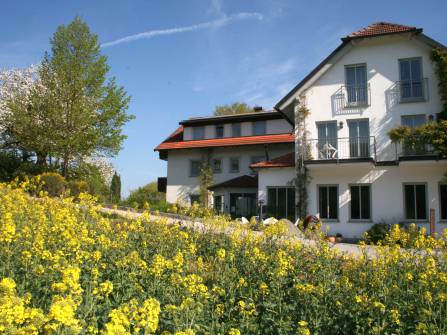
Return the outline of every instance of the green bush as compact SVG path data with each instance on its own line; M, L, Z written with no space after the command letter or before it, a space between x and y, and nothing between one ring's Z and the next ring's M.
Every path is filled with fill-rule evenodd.
M167 207L165 197L165 193L158 192L156 182L152 182L150 183L130 192L130 195L122 203L123 205L138 209L148 209L153 210L166 211Z
M391 227L389 224L382 223L378 223L373 225L370 229L365 232L364 237L364 241L369 244L376 244L385 240L390 231Z
M42 190L48 192L48 195L53 197L60 196L65 192L65 187L66 183L64 177L61 175L57 173L53 172L47 172L40 175L40 179L43 183L42 188Z
M81 193L89 193L90 189L89 185L86 181L80 180L73 180L75 181L70 181L68 182L68 186L71 195L76 197Z

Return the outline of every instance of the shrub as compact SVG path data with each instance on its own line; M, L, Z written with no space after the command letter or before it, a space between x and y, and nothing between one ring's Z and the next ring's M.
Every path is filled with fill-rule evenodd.
M68 182L68 187L70 191L70 194L75 197L79 196L80 193L89 193L90 189L89 185L86 181L80 180L73 180Z
M375 224L368 230L364 233L364 241L369 244L377 244L384 241L387 235L390 231L390 225L388 224L382 223L378 223L376 224Z
M61 196L65 191L65 184L66 184L65 180L63 176L57 173L53 172L47 172L40 175L40 179L43 183L42 188L42 190L47 192L49 196L56 197Z

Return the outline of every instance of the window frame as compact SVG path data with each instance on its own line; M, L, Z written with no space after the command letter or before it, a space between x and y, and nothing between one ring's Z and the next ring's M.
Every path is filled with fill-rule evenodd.
M349 206L349 222L372 222L373 215L372 208L373 210L372 201L372 184L370 183L350 183L348 185L350 197ZM370 217L369 219L365 219L359 218L360 219L352 218L352 196L351 187L361 187L363 186L368 186L369 188L369 211ZM362 205L361 196L360 194L359 204L360 206L359 210L360 216L362 216L361 209Z
M318 184L316 185L317 189L317 206L319 214L319 218L324 220L328 222L339 222L340 220L340 201L339 184ZM323 218L321 217L320 204L320 193L319 191L320 187L336 187L337 191L337 218ZM329 215L329 210L328 213Z
M368 83L368 71L367 62L362 63L348 64L344 65L344 83L346 91L347 96L346 98L348 107L355 106L364 106L368 105L369 100ZM362 101L359 96L360 96L359 92L354 91L355 99L351 101L350 96L348 92L348 85L347 80L348 78L347 73L348 69L352 68L356 69L355 70L356 85L353 87L357 90L361 86L357 84L357 77L356 68L364 67L365 71L365 84L363 88L364 90L364 98Z
M240 122L236 122L238 123L232 123L232 137L241 137L242 135L242 126ZM239 132L238 136L235 136L234 126L235 127L236 125L239 129L238 132Z
M229 173L239 173L240 171L240 158L238 157L230 157L229 162ZM232 167L232 163L233 161L237 161L238 163L238 168L237 170L233 170Z
M224 138L225 136L225 129L224 125L216 125L215 128L215 138ZM222 130L222 136L218 136L218 128Z
M253 136L262 136L267 134L267 124L266 120L258 120L256 121L252 121L252 132ZM260 125L258 124L263 124L264 126L263 133L257 133L256 130L256 125Z
M221 158L214 158L210 161L212 161L212 165L211 166L213 175L214 174L218 174L222 173L223 159ZM215 170L215 167L214 162L216 161L220 161L220 168L219 170Z
M403 213L404 221L407 222L425 222L425 223L429 221L429 215L428 194L428 186L427 182L404 182L403 184L402 182L403 200ZM406 186L415 186L417 185L423 185L425 188L425 219L408 219L407 216L406 198L405 187ZM415 217L417 217L417 208L415 208ZM416 203L416 195L415 197L415 205ZM414 190L416 189L413 187L413 191Z
M441 188L442 186L446 186L447 188L447 182L439 182L438 187L439 198L438 198L439 216L439 221L444 223L447 222L447 213L446 211L446 216L444 219L442 216L442 210L441 193ZM447 200L447 193L446 195L446 202Z
M192 130L193 130L192 133L192 139L195 140L201 140L205 139L205 126L194 126ZM202 129L203 131L203 135L201 137L197 137L196 135L196 131L199 129Z
M189 167L189 177L194 178L198 177L200 174L201 165L204 163L199 159L190 159L189 162L190 162ZM197 162L199 163L199 170L197 175L193 174L193 163L194 163Z
M405 103L418 102L425 101L425 89L426 91L424 80L423 58L422 56L417 56L413 57L399 58L397 61L398 68L399 82L401 86L402 81L401 66L400 62L403 61L407 61L418 60L420 61L421 77L421 84L422 96L418 97L413 96L408 98L402 97L402 93L400 90L399 95L400 103ZM413 82L412 78L410 81Z
M285 213L287 219L289 216L289 201L288 196L290 191L294 192L295 202L295 203L292 209L294 220L296 219L296 192L295 187L291 186L267 186L266 191L267 198L265 204L266 208L266 212L269 205L269 190L275 190L275 195L276 193L275 199L275 203L276 213L278 210L278 190L281 189L286 189ZM275 218L276 216L277 212L276 214L275 212Z

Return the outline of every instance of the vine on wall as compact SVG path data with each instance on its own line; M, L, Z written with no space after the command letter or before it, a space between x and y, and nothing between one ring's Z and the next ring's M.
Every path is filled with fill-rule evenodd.
M447 51L444 49L436 48L432 50L431 59L435 65L435 71L437 75L439 83L438 84L439 92L443 107L441 114L441 119L447 119Z
M305 160L308 158L309 152L307 142L306 119L310 113L309 109L305 105L304 99L302 99L303 102L299 103L298 100L295 109L295 144L296 150L295 155L296 177L295 181L296 191L296 216L299 218L304 218L308 213L308 185L310 182L310 178L308 170L305 164Z

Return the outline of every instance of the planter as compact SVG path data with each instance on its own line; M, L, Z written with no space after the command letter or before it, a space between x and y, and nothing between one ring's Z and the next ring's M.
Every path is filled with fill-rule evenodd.
M332 243L336 243L336 237L334 236L328 236L327 239L328 242Z

